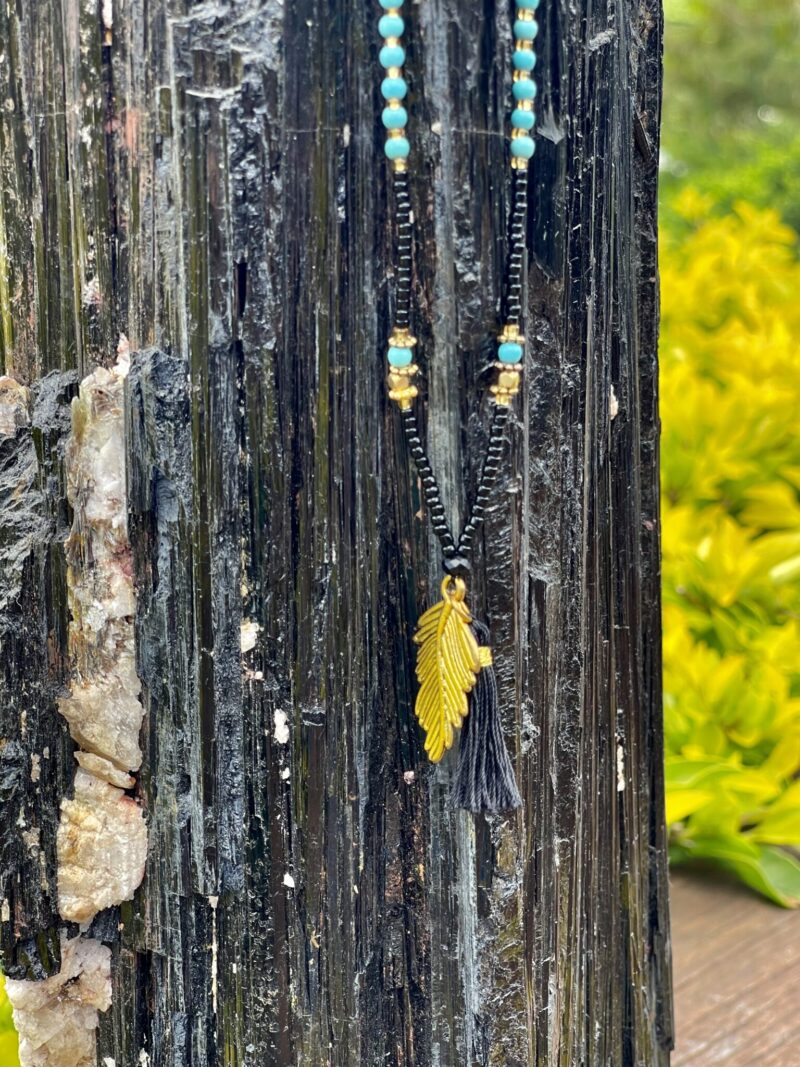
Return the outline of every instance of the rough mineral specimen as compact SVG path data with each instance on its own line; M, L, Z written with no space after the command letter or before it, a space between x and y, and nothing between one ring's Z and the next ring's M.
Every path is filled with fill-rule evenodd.
M142 757L138 736L143 710L138 698L140 684L135 669L132 650L121 641L115 669L90 677L84 675L80 681L75 680L70 696L59 701L59 710L69 723L73 739L84 749L105 758L124 771L139 769ZM106 628L106 636L116 627L110 626Z
M96 1032L99 1011L106 1011L111 1004L110 950L96 940L80 938L69 940L62 934L62 965L59 974L43 981L19 981L7 979L6 986L20 1040L20 1060L23 1067L96 1067Z
M28 407L29 403L29 392L27 388L12 377L3 375L0 379L0 436L13 436L18 428L28 425L29 421Z
M131 898L144 874L147 845L146 826L140 806L121 789L80 768L76 772L74 798L62 800L60 822L57 835L59 909L64 919L82 923L88 922L101 910Z
M82 751L77 756L74 798L62 801L57 842L59 909L63 918L87 924L98 911L131 898L144 873L147 839L143 814L138 804L123 792L136 784L128 772L139 768L142 756L138 738L144 711L139 699L141 686L135 667L133 616L135 608L130 545L128 541L124 443L123 390L128 368L127 352L123 351L113 369L100 368L83 380L72 408L72 430L66 449L67 494L75 516L67 545L70 622L69 645L72 673L70 693L59 701L59 708Z
M127 536L123 410L123 390L129 362L123 356L112 369L100 368L81 382L79 396L73 401L72 426L66 457L68 498L74 510L74 522L67 545L69 598L71 617L69 644L73 670L72 692L58 704L74 739L83 748L107 758L122 770L138 769L142 760L138 739L144 709L139 701L140 685L134 662L133 614L135 610L130 547Z
M94 776L107 782L123 790L132 789L136 783L132 775L118 769L115 765L105 758L92 753L77 751L75 757L79 765Z

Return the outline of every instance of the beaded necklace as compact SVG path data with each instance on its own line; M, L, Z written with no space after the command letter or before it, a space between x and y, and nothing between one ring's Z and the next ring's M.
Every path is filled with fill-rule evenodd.
M414 404L419 392L413 381L420 371L412 356L416 341L410 331L412 224L409 190L406 85L402 72L406 54L400 42L406 25L399 11L405 0L379 0L384 12L377 25L384 42L378 58L386 73L380 87L385 103L381 118L387 131L385 150L393 175L397 253L394 326L388 341L389 396L399 408L406 441L418 472L433 529L442 547L444 576L441 586L441 599L421 616L414 638L418 650L416 674L420 686L414 711L426 735L425 750L432 762L438 762L453 743L456 730L461 729L460 758L452 797L457 805L473 812L510 810L522 804L502 732L488 627L474 619L466 603L469 557L499 471L511 404L519 391L523 357L521 296L526 254L528 164L534 152L533 131L536 84L532 76L536 60L533 44L538 28L534 14L540 0L516 0L512 92L515 103L511 116L510 162L512 170L512 207L510 219L508 264L503 297L505 320L498 337L495 383L490 386L493 408L488 444L474 502L462 534L457 539L449 528L436 479L420 435Z

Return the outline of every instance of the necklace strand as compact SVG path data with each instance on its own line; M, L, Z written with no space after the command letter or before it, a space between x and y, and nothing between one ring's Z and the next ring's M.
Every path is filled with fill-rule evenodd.
M425 733L425 752L437 764L453 744L456 732L460 730L459 759L452 794L454 804L471 812L510 811L522 804L504 737L488 626L474 618L466 602L469 558L501 467L511 403L519 391L523 360L522 311L526 256L528 162L535 151L532 136L536 87L531 75L536 59L532 44L538 29L533 15L539 0L518 0L514 31L514 109L511 116L510 162L512 169L512 204L509 222L508 256L501 307L505 322L498 336L494 382L490 387L494 410L475 497L465 526L457 540L449 526L440 490L422 439L414 407L419 392L414 380L420 371L413 357L416 340L411 333L412 249L412 216L409 190L406 83L401 74L406 55L400 41L406 26L400 12L403 0L379 0L385 11L378 24L384 42L379 59L386 72L380 88L386 103L381 116L387 132L385 152L392 166L396 233L395 318L387 349L389 397L398 404L408 449L415 464L434 533L442 546L444 575L440 601L431 605L420 618L413 639L417 647L416 675L419 685L414 711Z
M402 72L406 53L400 42L406 26L400 11L404 0L378 0L386 12L379 20L379 32L384 41L379 60L386 73L380 88L386 104L381 117L387 132L385 152L393 171L396 243L394 327L388 342L389 395L399 406L407 445L418 472L433 531L441 544L446 574L461 577L470 571L468 558L475 536L484 520L486 506L499 473L511 401L518 392L523 363L522 298L526 259L528 164L536 146L531 135L535 122L536 83L531 75L537 59L532 46L538 29L534 14L540 0L517 0L514 27L514 78L512 88L515 105L511 115L510 160L513 173L508 258L502 302L505 322L498 338L495 383L489 388L495 401L488 444L474 502L460 537L456 540L448 524L438 484L422 440L413 404L419 392L413 380L420 371L412 355L417 340L410 334L412 274L412 223L408 163L411 147L407 135L408 113L404 103L408 89Z

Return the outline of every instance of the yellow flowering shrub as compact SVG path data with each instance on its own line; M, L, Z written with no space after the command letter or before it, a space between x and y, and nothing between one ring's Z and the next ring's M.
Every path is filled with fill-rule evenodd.
M721 864L776 902L789 906L800 904L800 864L784 846L800 846L800 545L800 270L796 234L774 212L740 203L728 214L714 218L709 201L686 188L673 204L690 226L674 236L662 231L662 317L661 370L665 704L667 808L673 863L698 857Z

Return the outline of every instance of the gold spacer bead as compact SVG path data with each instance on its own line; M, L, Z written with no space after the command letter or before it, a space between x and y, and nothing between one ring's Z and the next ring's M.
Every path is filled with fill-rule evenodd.
M415 364L411 364L406 367L400 368L391 366L387 379L391 390L399 390L411 387L410 379L417 374L419 367Z
M412 402L418 394L416 386L410 385L400 389L391 389L388 397L398 403L401 409L405 410L411 407Z
M511 165L512 169L527 169L530 160L526 158L522 157L512 157L511 161Z
M518 391L520 383L520 376L519 372L509 370L499 372L497 384L499 388L514 392Z
M405 133L403 129L392 129L388 131L387 139L398 139L404 137Z
M393 170L397 173L405 172L408 168L406 159L399 158L392 161Z
M521 335L519 326L515 324L504 324L497 339L500 343L509 341L524 344L525 338Z
M523 372L523 364L520 363L512 364L505 363L497 361L491 365L496 369L500 371L515 371L519 373Z
M519 392L520 376L518 372L510 371L504 371L498 377L498 383L490 387L490 391L494 398L497 404L509 405L513 399Z
M402 76L402 68L395 66L387 68L386 73L386 77L396 78Z
M516 17L521 21L533 21L535 17L534 11L530 9L517 9Z
M392 367L389 374L398 375L401 379L415 377L419 371L419 365L412 363L404 367Z
M530 72L522 70L515 70L513 76L513 81L516 82L521 81L530 80L531 76Z
M524 100L520 101L516 101L515 106L519 109L523 111L533 111L534 101L532 100Z
M402 328L395 326L389 338L388 345L401 348L413 348L417 343L417 339L411 335L409 329L405 327Z
M533 51L533 42L525 40L516 40L516 50L521 51Z
M385 38L385 46L393 47L399 45L400 41L400 38L395 36Z

